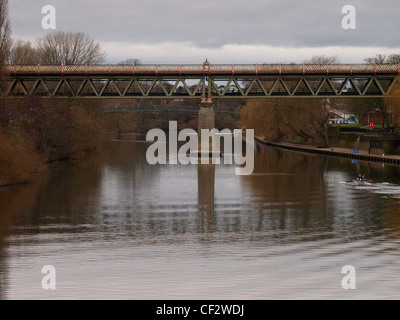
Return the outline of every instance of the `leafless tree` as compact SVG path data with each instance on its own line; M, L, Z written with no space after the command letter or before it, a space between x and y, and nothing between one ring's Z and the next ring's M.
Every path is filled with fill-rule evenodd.
M400 64L400 54L393 54L389 55L386 61L389 64Z
M369 64L378 64L376 65L385 64L400 64L400 54L392 54L388 56L385 54L379 53L381 54L376 54L376 56L365 58L364 61Z
M142 63L140 59L135 58L133 59L127 59L119 62L118 65L141 65Z
M51 33L36 40L35 43L39 59L41 64L51 64L56 65L60 64L71 65L89 65L100 64L105 61L105 54L102 50L99 43L95 41L85 34L77 32L54 32L56 33Z
M312 64L321 65L334 64L339 63L338 57L336 55L334 56L317 55L312 57L311 58L304 61L303 63L306 64Z
M11 42L11 26L9 17L8 12L8 0L0 0L0 88L1 92L4 84L4 72L3 70L7 60L9 54Z
M33 47L31 41L15 40L12 45L8 61L8 64L13 65L27 65L38 64L39 62L36 48Z
M386 58L387 58L386 54L380 53L378 54L375 55L377 56L369 57L365 58L364 61L365 62L368 64L382 64L386 63Z

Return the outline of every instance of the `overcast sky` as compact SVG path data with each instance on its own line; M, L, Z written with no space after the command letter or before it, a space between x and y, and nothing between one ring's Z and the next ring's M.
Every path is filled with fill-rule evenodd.
M241 0L32 0L9 0L10 14L12 21L13 37L31 40L51 32L42 28L42 20L45 15L41 13L43 5L53 5L56 9L56 31L76 31L83 32L100 42L107 55L107 63L114 63L130 58L138 58L144 63L196 63L202 63L206 58L213 63L300 63L311 56L319 54L337 55L341 63L362 63L364 58L379 53L400 53L400 0L394 0ZM353 5L356 10L356 30L346 30L342 29L342 9L343 5Z

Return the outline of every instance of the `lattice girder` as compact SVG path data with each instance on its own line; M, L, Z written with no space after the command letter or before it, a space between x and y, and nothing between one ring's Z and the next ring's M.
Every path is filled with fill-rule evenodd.
M389 95L397 79L397 75L312 75L271 75L267 76L239 75L223 76L219 75L193 76L173 76L129 75L121 76L89 75L11 75L8 80L8 88L5 94L10 97L27 97L31 96L54 97L99 98L115 97L122 98L258 98L290 98L313 97L317 98L332 97L342 97L347 96L365 98L381 97Z

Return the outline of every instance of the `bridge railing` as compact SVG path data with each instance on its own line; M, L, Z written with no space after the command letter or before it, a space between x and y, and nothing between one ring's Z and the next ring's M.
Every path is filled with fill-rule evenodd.
M373 65L361 64L312 65L306 64L230 64L215 64L207 66L191 64L193 65L87 65L21 65L7 66L7 72L14 75L21 74L31 74L39 75L43 74L64 75L70 74L81 75L111 74L116 75L202 75L277 75L294 74L298 75L305 74L400 74L400 65L394 64Z
M378 74L376 73L393 74L400 73L400 65L394 64L373 65L359 64L347 64L325 65L316 65L302 64L298 65L290 64L256 64L252 65L210 65L210 74L351 74L355 73L360 74L364 73L367 74Z

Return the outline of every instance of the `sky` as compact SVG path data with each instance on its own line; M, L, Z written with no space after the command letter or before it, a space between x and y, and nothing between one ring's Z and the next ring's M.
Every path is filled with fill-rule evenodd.
M85 33L100 43L106 53L107 63L117 63L123 60L136 58L147 64L200 64L206 59L215 64L264 63L300 63L315 55L337 56L340 63L363 63L364 58L380 53L391 54L400 52L400 0L394 0L210 0L9 0L9 8L14 38L32 40L55 31L73 31ZM46 15L41 12L44 5L52 5L56 10L56 30L43 29L42 22ZM355 8L355 29L343 29L342 20L348 23L349 12L342 13L342 9L346 4Z

